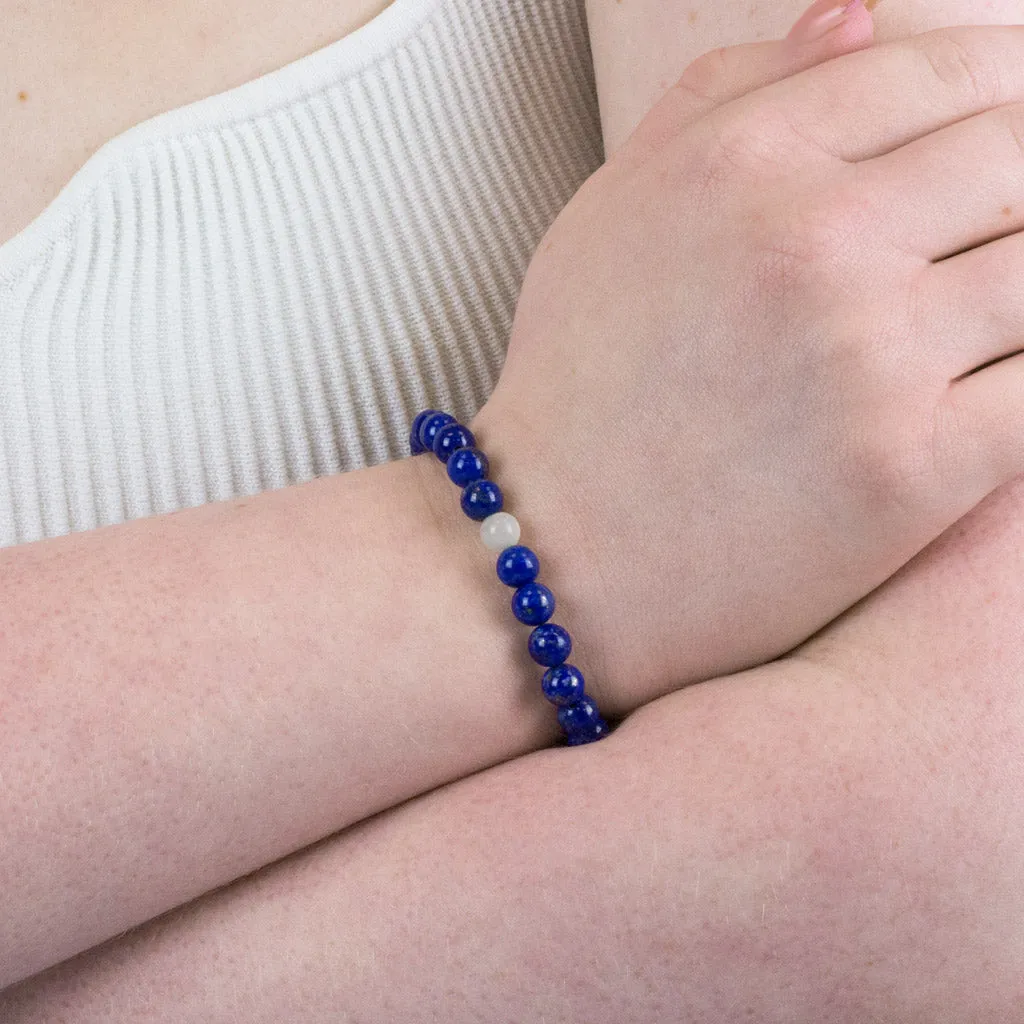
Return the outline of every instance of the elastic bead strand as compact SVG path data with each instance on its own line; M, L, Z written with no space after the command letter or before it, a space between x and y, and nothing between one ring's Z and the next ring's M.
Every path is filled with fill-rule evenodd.
M500 486L488 478L489 466L486 454L477 447L473 433L449 414L429 409L418 413L410 427L409 444L413 455L431 452L444 464L449 479L461 489L460 505L467 516L480 523L480 537L486 548L499 552L495 569L500 582L513 589L511 607L516 619L532 628L526 644L531 658L546 669L540 685L544 696L557 710L557 716L569 747L599 741L612 731L594 702L585 692L585 680L579 669L566 661L574 648L567 629L549 621L556 610L556 598L550 589L537 581L541 565L534 551L520 543L521 529L517 519L503 509L504 499Z

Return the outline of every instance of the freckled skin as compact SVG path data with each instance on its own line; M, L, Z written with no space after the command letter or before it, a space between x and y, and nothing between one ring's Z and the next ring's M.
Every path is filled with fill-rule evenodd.
M586 938L587 959L599 944L612 970L635 964L631 978L664 983L652 1021L668 1022L665 1006L717 989L723 1002L673 1019L737 1021L742 999L778 1010L780 1020L840 1020L828 1011L796 1017L785 1009L801 982L845 974L880 995L872 1013L854 1008L845 1019L993 1024L1022 1019L999 995L1019 991L1021 905L1015 836L1024 832L1019 795L1007 801L1021 747L1019 624L1024 612L1021 597L1024 497L1019 485L939 546L900 582L865 602L805 660L806 682L773 666L722 684L702 684L638 715L627 726L638 738L629 760L619 756L626 730L583 763L536 758L511 764L497 784L481 773L456 792L440 793L322 844L317 874L295 859L205 902L185 909L189 933L169 929L125 959L124 943L88 955L109 958L86 991L70 985L36 1004L31 1023L112 1019L104 987L118 985L122 1005L163 1001L168 1020L205 1019L217 1008L236 1020L282 1020L300 1004L329 1020L342 998L358 1004L361 981L367 1020L380 1019L381 991L411 1002L391 1020L457 1019L452 1004L477 988L493 1001L522 958L523 990L563 992L565 953ZM932 24L970 21L958 0L898 0L881 10L933 12ZM556 969L544 985L524 954L538 951L523 918L558 925L541 960ZM779 851L763 848L766 821L777 833L802 835L805 848L786 840L785 872L767 873ZM645 37L641 0L634 0L640 44L690 46L698 32ZM575 1019L637 1020L635 1003L607 1008L606 999ZM957 742L970 751L965 773L935 774ZM677 982L657 960L674 941L684 967ZM800 10L766 5L759 33L778 35L775 19ZM472 977L495 962L509 935L511 973ZM744 37L716 38L708 16L697 53ZM278 1002L235 1011L232 1000L251 992ZM407 912L398 928L381 910L380 892ZM709 942L733 957L734 973L706 954ZM913 987L896 1006L892 991L908 968ZM652 74L675 78L684 63L678 55ZM568 879L599 879L582 900ZM803 870L795 900L785 900L790 873ZM758 678L763 691L744 704L741 687ZM566 829L580 811L599 831ZM268 984L262 991L252 983L254 966L263 963ZM777 965L804 956L803 970L786 975ZM998 607L1005 619L974 614L981 603ZM932 907L946 910L946 928L930 925ZM904 785L880 791L880 769ZM467 837L458 858L449 856L452 835ZM748 939L729 925L746 910ZM448 989L448 1002L423 1010L429 998ZM387 950L388 956L346 956L347 950ZM693 914L713 898L719 917ZM503 1019L542 1019L517 1007ZM0 1018L12 1022L11 1004L0 997ZM462 961L452 939L471 937ZM707 0L709 11L729 9L729 0ZM508 822L528 822L511 842ZM894 968L888 987L873 971ZM392 964L402 963L402 987L395 984ZM792 985L773 1001L765 989ZM892 832L879 828L880 814L896 824ZM860 982L857 958L873 973ZM887 903L893 919L872 912ZM620 913L624 893L634 916ZM988 679L971 671L989 665Z
M0 245L18 232L50 202L89 155L114 136L152 116L223 91L278 68L350 33L389 5L392 0L297 0L284 6L271 0L182 0L173 4L122 3L118 0L35 0L31 3L6 5L0 24L0 97L0 131L4 158L0 163ZM25 112L31 91L31 118Z

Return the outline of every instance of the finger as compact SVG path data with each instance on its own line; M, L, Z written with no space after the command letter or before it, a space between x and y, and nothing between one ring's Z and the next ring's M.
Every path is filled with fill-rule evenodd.
M952 452L956 461L950 468L953 480L960 478L974 487L971 497L978 501L991 491L1024 472L1024 355L1016 355L988 367L952 385L941 409L936 443L941 450Z
M918 139L890 153L856 165L857 189L885 210L892 239L903 250L933 261L942 260L1024 227L1024 103L1012 103L985 112Z
M1024 233L1017 233L951 258L926 269L918 280L918 308L923 311L932 330L924 332L937 339L943 339L950 350L950 359L947 371L950 379L963 376L990 362L1013 354L1024 348ZM1018 400L1024 422L1024 395L1023 391Z
M748 94L708 115L699 127L717 135L722 119L740 116L752 124L766 123L783 129L787 145L852 162L877 157L956 122L1006 103L1024 101L1024 25L1004 26L963 26L936 30L843 55Z
M717 107L739 97L840 55L870 45L873 40L873 20L862 0L844 4L842 0L818 0L805 13L783 40L738 45L710 51L691 63L677 82L633 132L619 153L622 159L641 159Z

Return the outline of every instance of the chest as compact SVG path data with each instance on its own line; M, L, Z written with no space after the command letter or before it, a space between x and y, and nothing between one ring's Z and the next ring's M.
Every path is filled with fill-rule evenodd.
M384 9L390 0L289 0L178 0L171 2L122 3L117 0L33 0L32 4L0 0L0 136L4 141L0 172L0 243L6 241L38 215L93 152L110 139L149 117L239 85L299 58L353 31Z
M19 235L0 247L0 547L279 487L404 456L410 415L426 405L448 408L467 422L489 395L501 366L522 276L541 235L602 156L582 2L570 0L397 0L363 30L235 89L174 109L117 136L90 158L59 197Z

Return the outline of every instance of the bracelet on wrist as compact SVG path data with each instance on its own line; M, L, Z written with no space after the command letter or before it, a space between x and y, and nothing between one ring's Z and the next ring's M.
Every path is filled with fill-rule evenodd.
M577 667L567 662L573 643L567 629L549 621L555 610L555 598L550 589L537 581L540 568L538 557L531 549L520 544L520 525L514 516L503 510L503 495L497 484L488 478L489 465L486 455L478 448L472 432L448 413L427 409L417 415L411 427L410 446L413 456L431 451L445 465L449 479L461 489L461 508L468 517L480 523L480 536L486 548L498 552L496 569L500 582L514 589L511 604L513 613L520 622L532 627L527 644L530 657L545 669L541 685L545 698L557 708L558 720L570 746L580 745L603 739L611 730L592 699L585 692L585 679Z

